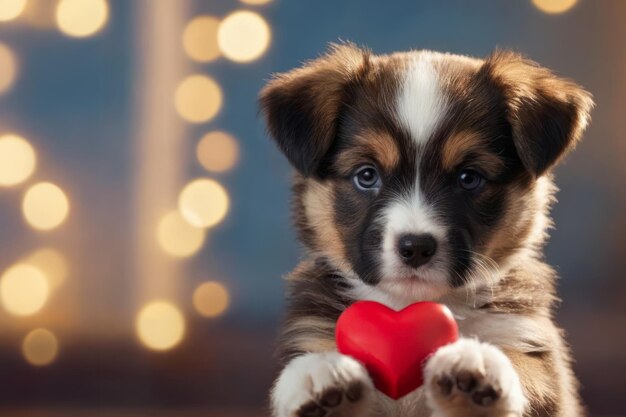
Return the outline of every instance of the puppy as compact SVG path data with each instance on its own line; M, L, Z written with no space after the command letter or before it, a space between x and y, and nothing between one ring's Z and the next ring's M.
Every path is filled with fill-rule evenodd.
M288 277L288 310L280 344L280 355L286 364L271 393L274 417L364 416L457 417L545 416L575 417L583 415L570 365L570 353L560 330L554 323L555 271L543 262L542 249L550 223L548 212L555 190L551 173L555 165L576 145L588 123L593 102L590 95L574 83L560 77L515 53L498 50L484 60L424 50L378 56L350 44L334 45L327 54L293 71L275 76L261 92L260 101L270 134L296 170L293 205L296 226L308 256ZM399 401L392 401L375 390L362 364L335 351L334 330L339 313L356 300L375 300L398 310L416 301L431 300L446 304L458 320L461 340L438 350L426 364L424 386Z

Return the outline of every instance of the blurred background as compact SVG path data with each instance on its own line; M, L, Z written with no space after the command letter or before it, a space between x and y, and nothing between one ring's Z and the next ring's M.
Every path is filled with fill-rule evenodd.
M256 95L272 72L288 70L323 52L328 42L348 39L380 53L425 48L484 56L497 46L513 48L581 83L594 94L598 106L585 140L557 173L561 191L554 215L557 224L546 254L562 275L559 317L573 347L584 397L593 416L625 416L626 315L626 218L624 114L626 91L626 2L622 0L449 0L443 1L281 0L0 0L0 413L1 417L90 416L266 416L267 395L274 373L272 349L283 306L282 276L298 262L299 250L288 219L290 168L267 137L257 112Z

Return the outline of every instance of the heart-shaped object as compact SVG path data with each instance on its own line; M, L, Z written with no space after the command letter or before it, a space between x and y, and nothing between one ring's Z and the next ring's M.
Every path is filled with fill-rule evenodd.
M346 309L339 318L336 327L336 341L339 352L351 356L365 365L377 389L394 399L398 399L421 386L423 382L423 366L426 361L437 349L458 339L458 327L450 311L446 306L432 302L421 302L413 304L400 311L393 310L382 304L370 301L361 301L355 303Z

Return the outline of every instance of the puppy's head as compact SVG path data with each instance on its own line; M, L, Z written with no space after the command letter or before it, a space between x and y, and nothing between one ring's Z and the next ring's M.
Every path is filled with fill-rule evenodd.
M261 105L271 134L297 171L295 190L296 221L303 240L310 249L328 257L335 265L366 284L391 294L416 299L436 298L449 290L489 277L489 270L500 268L521 252L534 252L541 244L547 223L546 212L551 193L550 170L575 146L588 122L592 99L582 88L511 52L496 52L484 60L424 51L375 56L352 45L333 46L328 54L293 71L276 76L261 93Z

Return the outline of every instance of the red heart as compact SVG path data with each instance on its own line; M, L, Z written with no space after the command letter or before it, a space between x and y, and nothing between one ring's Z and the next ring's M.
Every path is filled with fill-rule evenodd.
M423 384L423 363L439 348L458 339L458 327L449 309L443 305L432 302L421 302L413 304L400 311L396 311L376 302L368 301L359 301L347 308L338 319L336 330L336 339L339 352L351 356L364 364L378 389L393 399L397 399L409 393Z

